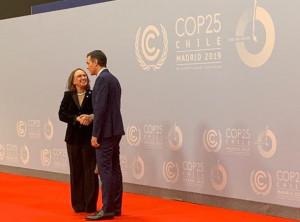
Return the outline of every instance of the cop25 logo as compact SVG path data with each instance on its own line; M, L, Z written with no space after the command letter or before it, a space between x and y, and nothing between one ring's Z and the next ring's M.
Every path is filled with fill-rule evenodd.
M270 15L264 8L257 6L257 0L254 0L254 8L246 11L243 14L240 18L236 30L236 38L239 38L236 41L236 48L239 55L242 61L248 66L253 68L261 66L267 62L271 55L274 47L275 39L275 30L273 21Z

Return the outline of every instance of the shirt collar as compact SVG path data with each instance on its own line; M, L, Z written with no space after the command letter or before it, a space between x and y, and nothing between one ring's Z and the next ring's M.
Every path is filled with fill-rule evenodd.
M104 68L100 69L97 75L95 76L98 77L101 73L101 72L105 70L106 69L107 69L105 66Z

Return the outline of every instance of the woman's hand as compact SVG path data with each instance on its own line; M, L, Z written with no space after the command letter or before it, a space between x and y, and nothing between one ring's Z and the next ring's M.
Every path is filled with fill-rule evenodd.
M79 122L80 122L80 124L87 126L93 121L94 116L93 114L87 115L88 114L83 114L79 116L78 116L76 120Z

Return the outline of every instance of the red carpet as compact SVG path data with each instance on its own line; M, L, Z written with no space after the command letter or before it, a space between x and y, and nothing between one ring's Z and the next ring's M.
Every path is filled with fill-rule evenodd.
M0 222L68 222L85 221L84 218L87 214L83 213L77 214L73 212L70 203L69 183L65 183L28 177L3 173L0 173ZM281 218L254 214L206 206L195 204L164 199L128 193L124 193L123 215L120 217L115 217L114 221L131 222L160 222L164 221L177 222L222 222L226 221L231 222L237 221L248 222L291 222L295 220Z

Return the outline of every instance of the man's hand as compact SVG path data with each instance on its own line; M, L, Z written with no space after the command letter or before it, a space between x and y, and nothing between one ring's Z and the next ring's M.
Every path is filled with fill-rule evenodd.
M93 136L92 135L91 141L91 145L95 148L99 148L100 146L100 144L98 142L98 138Z
M79 116L78 116L76 120L79 122L80 122L80 124L87 126L93 121L93 114L87 115L88 114L83 114Z

